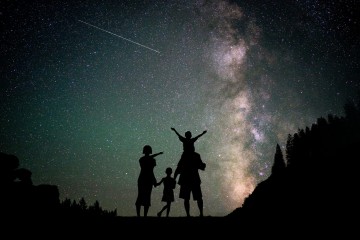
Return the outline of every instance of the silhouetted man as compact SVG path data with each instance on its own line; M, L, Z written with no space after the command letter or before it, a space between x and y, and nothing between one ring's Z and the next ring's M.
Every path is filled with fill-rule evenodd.
M190 215L190 203L189 203L191 192L194 200L197 201L200 213L200 216L203 216L203 204L201 186L200 187L201 182L198 169L205 170L206 164L202 162L200 154L196 153L194 143L203 135L207 132L205 129L202 133L193 138L190 131L185 132L185 137L181 136L176 130L175 128L170 128L175 132L179 139L183 144L183 152L180 160L175 171L174 178L176 180L178 173L180 176L178 183L181 187L179 197L184 199L184 205L188 218Z
M176 181L177 175L181 174L180 175L178 183L180 186L180 192L179 197L184 199L184 205L187 217L190 217L190 197L192 192L193 200L197 201L197 203L200 213L200 217L204 216L203 215L203 203L201 187L201 181L200 176L198 170L205 170L206 165L201 159L200 154L195 152L189 153L184 153L181 158L179 162L175 171L174 178Z

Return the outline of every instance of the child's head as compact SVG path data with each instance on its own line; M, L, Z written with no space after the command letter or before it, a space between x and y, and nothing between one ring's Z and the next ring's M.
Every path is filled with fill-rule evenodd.
M169 177L172 173L172 168L168 167L168 169L167 167L165 172Z
M189 139L193 136L192 135L190 131L186 131L185 133L185 137Z

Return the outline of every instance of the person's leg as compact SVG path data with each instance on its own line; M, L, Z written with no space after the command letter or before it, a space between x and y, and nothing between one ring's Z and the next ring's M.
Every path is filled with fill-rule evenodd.
M203 217L203 204L202 193L201 189L200 184L196 186L193 186L193 192L192 190L193 196L193 198L196 202L197 200L198 209L199 207L200 217Z
M167 202L166 209L167 209L166 216L169 217L170 210L171 206L171 202Z
M164 206L157 214L158 217L161 217L161 215L164 209Z
M190 217L190 203L189 199L184 199L184 205L187 217Z
M137 203L136 208L136 212L138 217L140 217L140 213L141 205L138 205Z
M203 217L203 202L202 198L201 198L197 200L198 207L200 212L200 217Z
M157 216L160 217L162 213L167 207L167 205L166 205L158 212Z
M179 197L183 199L184 199L184 205L187 217L190 217L190 202L189 204L190 198L191 190L190 186L186 185L181 185L180 189L180 193Z
M148 212L149 208L149 206L144 206L144 217L147 217Z

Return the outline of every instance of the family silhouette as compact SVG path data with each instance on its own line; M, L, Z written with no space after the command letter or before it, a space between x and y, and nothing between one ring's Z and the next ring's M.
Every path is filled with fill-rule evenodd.
M157 216L161 217L162 213L166 210L166 215L168 218L170 211L172 202L174 202L174 190L176 186L176 178L180 175L178 182L177 182L180 186L179 198L184 199L184 206L187 217L190 217L190 199L192 194L193 200L197 202L200 217L203 217L203 204L200 175L199 170L205 171L206 165L202 160L200 154L195 151L195 142L208 131L205 131L193 138L190 131L185 131L185 137L178 133L175 128L171 128L176 134L183 145L183 151L174 173L174 177L171 176L173 171L169 166L166 170L166 177L163 177L160 182L157 182L154 172L154 168L156 164L155 156L163 154L163 152L152 154L152 147L146 144L143 148L143 155L139 160L141 170L138 179L138 195L135 203L137 216L140 217L141 206L144 206L144 217L147 217L148 210L151 205L151 196L152 188L163 184L164 186L162 199L161 201L167 204L158 212Z

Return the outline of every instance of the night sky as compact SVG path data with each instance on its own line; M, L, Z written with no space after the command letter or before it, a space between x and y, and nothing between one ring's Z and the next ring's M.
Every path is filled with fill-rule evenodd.
M68 198L78 201L83 196L89 206L97 200L104 209L112 210L116 208L119 216L136 216L135 203L137 192L137 179L140 172L139 160L144 145L151 145L154 153L164 151L156 159L155 175L159 182L168 167L175 168L182 152L182 144L170 127L176 128L183 135L188 129L194 136L208 130L194 145L207 165L206 170L201 172L205 216L225 216L241 205L257 184L269 177L277 142L284 149L288 135L315 122L317 118L331 114L343 117L343 107L347 99L357 99L360 71L360 37L359 0L347 0L229 1L225 0L213 1L33 1L1 0L0 21L1 26L0 109L0 151L18 156L21 167L31 170L34 184L53 184L58 186L61 200ZM154 216L165 205L161 201L163 185L153 189L149 216ZM170 216L185 216L183 200L178 198L179 186L177 186ZM191 200L191 215L198 215L197 203Z

